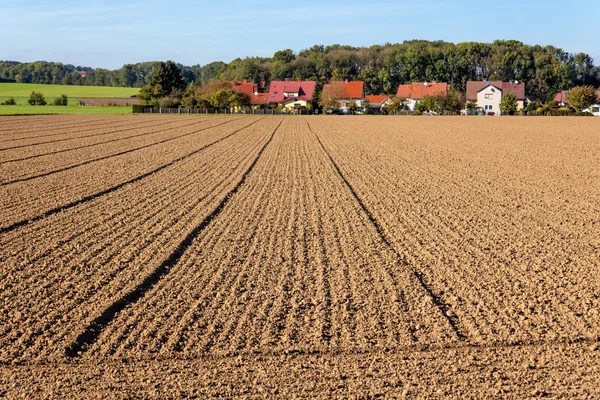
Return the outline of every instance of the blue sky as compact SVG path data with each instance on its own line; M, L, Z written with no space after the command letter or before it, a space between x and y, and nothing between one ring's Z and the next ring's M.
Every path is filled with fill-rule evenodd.
M395 1L340 0L318 1L311 0L278 2L258 0L206 1L181 0L176 2L150 0L106 1L80 1L34 0L28 1L0 0L0 19L1 23L0 60L30 61L43 60L115 69L126 63L171 59L187 65L207 63L218 60L228 62L238 57L253 56L270 56L277 50L288 48L298 51L316 44L344 44L363 46L415 39L442 40L453 42L472 41L490 42L496 39L517 39L529 44L551 44L571 52L588 52L600 66L600 36L598 32L598 17L600 13L600 0L558 1L554 0L456 1L431 0Z

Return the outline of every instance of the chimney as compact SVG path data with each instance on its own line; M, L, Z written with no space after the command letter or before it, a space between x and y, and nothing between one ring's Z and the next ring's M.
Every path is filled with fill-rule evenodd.
M345 83L348 84L349 80L347 79L345 79Z
M285 78L285 82L289 82L289 78Z

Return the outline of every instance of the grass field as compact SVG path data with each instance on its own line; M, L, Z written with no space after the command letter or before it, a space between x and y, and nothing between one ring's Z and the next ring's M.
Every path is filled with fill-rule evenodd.
M26 104L32 91L37 91L42 92L49 104L55 98L63 94L69 96L69 105L77 104L77 97L94 98L127 98L138 93L139 88L104 87L92 86L56 85L34 84L16 83L0 83L0 104L10 97L14 97L18 104Z
M600 157L597 121L593 118L529 118L258 116L181 117L164 115L88 116L0 117L0 398L539 398L600 398Z
M97 107L91 106L87 107L83 107L75 105L70 105L66 107L48 105L46 106L32 106L26 105L6 106L0 105L0 115L40 115L63 114L88 115L122 115L131 113L131 107L103 107L99 106Z

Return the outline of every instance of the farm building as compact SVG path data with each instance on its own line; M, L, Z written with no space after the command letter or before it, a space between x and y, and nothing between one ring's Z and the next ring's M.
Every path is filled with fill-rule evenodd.
M396 97L400 99L404 99L404 103L411 111L415 111L416 107L422 100L424 96L443 95L448 95L449 85L446 83L430 82L413 82L412 84L400 85L397 92Z
M522 110L525 105L525 84L516 82L488 81L467 81L466 100L477 103L478 108L482 109L487 115L501 115L500 104L503 95L509 93L515 94L517 101L517 111Z
M271 81L270 88L267 100L269 104L277 104L282 106L287 109L299 109L306 108L307 104L312 101L316 86L316 81L304 81L300 80L294 81L287 79L283 81Z

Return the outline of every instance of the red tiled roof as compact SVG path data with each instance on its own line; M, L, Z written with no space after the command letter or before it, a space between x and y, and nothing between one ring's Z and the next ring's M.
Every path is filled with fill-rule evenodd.
M247 81L240 82L234 81L231 84L232 89L240 92L245 94L249 96L252 96L253 94L258 92L258 85Z
M258 94L250 96L250 104L253 105L264 105L268 104L268 98L269 94L267 93L258 93Z
M430 83L414 82L409 85L400 85L398 89L396 97L400 98L409 99L414 99L418 100L423 98L425 96L441 95L445 95L448 93L449 85L446 83Z
M498 81L467 81L466 100L477 100L477 93L489 85L491 85L499 89L504 93L511 93L515 95L518 100L525 100L525 83L513 83Z
M323 92L326 96L333 98L340 99L362 99L364 95L364 81L352 81L348 82L342 81L334 81L329 84L324 85Z
M503 94L510 93L514 94L518 100L525 100L525 84L523 83L511 83L503 82L502 85L501 89L503 93Z
M282 102L295 99L307 101L311 101L313 97L316 86L316 81L271 81L268 97L268 102L271 103L283 103ZM283 93L298 93L298 97L292 97L286 98Z
M384 95L369 95L365 96L365 100L366 100L372 105L380 104L384 102L388 99L388 96Z

